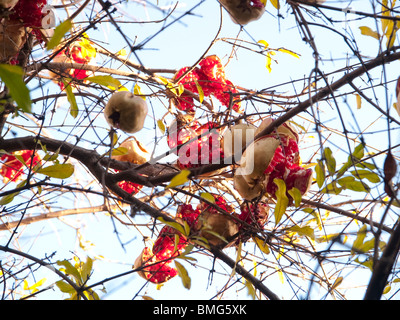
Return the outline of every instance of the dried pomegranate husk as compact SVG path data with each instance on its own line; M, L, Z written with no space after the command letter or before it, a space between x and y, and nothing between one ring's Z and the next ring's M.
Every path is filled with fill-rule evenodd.
M258 20L263 14L265 10L264 4L259 0L220 0L220 2L226 9L230 15L234 23L242 25L245 25L252 21Z
M249 144L254 141L255 133L257 129L254 125L250 124L243 123L239 123L227 129L224 133L222 137L222 146L224 153L224 157L227 158L234 155L234 159L240 159L244 148Z
M221 213L218 209L203 201L198 206L200 213L195 229L199 232L199 236L204 237L212 245L220 247L228 246L233 243L228 241L239 232L239 226L230 214L233 212L233 208L229 205L223 197L213 194L215 200L214 204L226 212ZM229 243L223 240L226 239Z
M151 155L146 149L140 141L135 138L136 137L131 136L122 142L119 146L119 148L127 148L127 153L120 155L113 155L112 158L116 160L122 161L126 161L135 164L144 164L150 160Z
M1 62L9 63L12 59L17 57L19 52L25 44L27 38L27 34L26 29L18 20L10 19L6 18L1 21L0 28L0 58Z

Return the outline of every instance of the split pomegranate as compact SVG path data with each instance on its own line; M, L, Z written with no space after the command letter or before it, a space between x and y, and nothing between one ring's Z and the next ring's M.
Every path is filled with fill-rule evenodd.
M268 221L269 211L269 207L267 203L259 202L257 204L249 203L245 203L241 205L240 210L241 208L241 214L237 217L241 220L251 225L257 225L262 228L263 228L267 221Z
M237 90L230 81L225 78L225 73L224 68L220 60L216 55L212 55L205 58L200 61L199 66L195 68L183 76L190 68L189 67L185 67L179 70L174 77L174 81L179 79L178 84L182 84L184 88L193 93L199 94L199 87L200 87L205 97L213 96L220 101L222 105L228 108L230 107L231 99L231 95L237 93ZM176 105L179 110L191 113L195 112L195 106L193 97L184 93L174 100ZM240 107L240 101L235 101L235 97L232 97L232 109L237 112L241 112Z
M291 127L286 124L276 129L272 134L259 138L247 147L242 156L240 166L235 173L235 189L247 200L251 200L266 193L272 198L276 198L277 187L274 181L275 178L283 180L286 184L287 192L293 188L297 188L302 195L307 192L312 180L312 170L301 168L298 145L298 136ZM269 119L256 131L256 135L264 130L264 127L273 121ZM291 195L287 194L290 200Z
M20 150L22 151L17 151L12 154L5 154L0 157L0 159L3 163L0 169L0 175L3 176L3 182L6 183L10 181L16 182L21 179L25 169L31 167L33 168L41 163L41 159L37 153L31 150Z
M156 257L150 248L145 247L139 257L135 260L134 267L136 269L143 267L145 267L137 273L143 278L153 283L158 284L163 283L176 276L178 273L176 269L170 266L170 261L157 261Z
M85 40L76 40L70 45L66 48L62 50L54 57L53 62L59 63L63 63L67 65L70 63L89 64L94 58L93 54L89 54L84 50L82 48L83 43L81 42ZM60 87L64 91L64 84L62 81L63 78L71 78L75 80L82 80L91 75L93 73L87 70L70 68L66 68L66 69L57 74L51 72L50 74L54 80ZM60 49L56 49L57 51Z
M187 239L175 229L168 226L164 226L161 231L152 248L145 247L141 254L135 261L135 268L146 266L143 270L139 272L139 275L150 282L159 284L167 281L177 275L177 270L171 266L172 259L180 254L187 244ZM191 229L193 228L197 222L200 212L197 207L195 210L190 204L182 204L184 205L179 205L176 214L176 221L186 221ZM176 237L178 237L178 241L174 242Z
M259 0L220 0L220 3L223 5L230 15L233 22L241 25L245 25L252 21L258 20L264 14L265 8L264 4Z
M145 148L136 138L132 136L123 141L119 146L119 148L126 148L126 153L119 155L112 155L112 159L130 162L134 164L143 164L149 161L151 155ZM119 181L118 184L119 187L127 192L132 195L137 194L141 190L143 186L130 181Z

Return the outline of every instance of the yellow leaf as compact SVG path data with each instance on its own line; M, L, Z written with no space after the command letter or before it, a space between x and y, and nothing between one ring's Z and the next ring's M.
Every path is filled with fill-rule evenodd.
M272 72L271 66L272 60L270 54L267 54L266 59L267 63L266 61L266 67L270 74L271 70Z
M288 192L293 199L294 199L295 203L295 207L299 207L302 199L302 195L299 189L298 189L294 187L290 190Z
M264 45L265 48L268 48L269 47L269 43L264 40L259 40L257 43Z
M134 94L141 97L144 100L146 100L146 97L142 94L140 86L136 83L134 87Z
M183 285L186 289L190 289L191 285L191 279L188 274L187 270L185 268L182 264L175 260L174 262L175 262L176 269L178 270L178 274L182 281Z
M286 186L285 182L281 179L274 178L276 179L272 180L274 181L278 188L276 192L277 202L275 206L274 214L275 218L275 224L279 223L282 217L285 212L289 202L288 198L286 194Z
M297 58L299 58L299 55L296 53L290 50L282 48L279 48L278 51L286 53L291 55Z
M162 120L157 120L157 125L160 130L162 133L163 134L164 134L166 129L164 124Z
M281 269L277 267L275 267L278 273L279 279L280 280L283 285L284 283L284 278L283 273Z
M280 8L279 0L271 0L271 4L277 9L281 9Z
M366 26L363 26L359 27L359 28L361 32L361 34L368 36L370 36L378 40L379 40L379 35L378 33L374 31L370 28Z
M343 281L343 277L338 277L335 281L333 285L332 286L331 290L333 290L337 288L342 282Z
M362 100L360 95L356 94L357 109L361 109L361 106Z
M254 242L258 245L257 246L263 253L268 254L270 253L270 250L267 244L261 239L257 237L253 237Z
M173 228L182 234L186 236L188 236L188 234L186 234L186 228L182 227L182 225L180 223L172 221L168 221L161 217L156 218L161 222ZM190 228L189 231L190 233Z
M396 111L400 117L400 107L399 103L394 103L393 106Z
M189 180L188 177L190 173L190 171L185 169L183 170L171 179L170 183L166 186L166 189L171 188L182 185L188 181Z

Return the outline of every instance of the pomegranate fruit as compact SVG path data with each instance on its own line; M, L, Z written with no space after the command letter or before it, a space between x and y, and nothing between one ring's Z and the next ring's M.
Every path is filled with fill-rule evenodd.
M237 24L245 25L252 21L259 20L264 13L265 9L264 4L259 0L220 0L220 2L225 8L231 17L232 21Z
M272 198L276 198L275 194L277 190L277 185L273 182L275 178L281 179L285 182L288 191L296 187L302 195L307 192L312 180L312 170L303 168L299 165L300 161L298 145L298 136L291 127L286 124L279 127L270 135L262 136L249 145L243 153L239 167L235 173L235 189L247 200L251 200L266 193ZM271 120L267 120L261 125L260 133L265 126L269 124ZM289 199L291 199L290 195L288 194Z
M196 67L185 75L185 73L191 68L185 67L181 69L175 74L173 79L179 83L177 84L182 84L185 89L194 93L199 94L199 86L205 97L213 96L220 101L222 105L228 108L230 107L231 99L231 95L238 92L237 90L231 82L225 78L225 71L220 59L216 55L212 55L206 57L199 62L199 67ZM193 97L184 93L177 98L173 98L174 103L179 110L191 113L195 113L195 106ZM241 112L240 107L240 102L236 101L232 98L232 109L237 112Z
M148 108L146 102L140 97L136 96L132 93L127 91L120 91L114 93L109 100L104 110L104 115L110 126L121 130L127 133L134 133L139 131L143 128L145 119L148 112Z

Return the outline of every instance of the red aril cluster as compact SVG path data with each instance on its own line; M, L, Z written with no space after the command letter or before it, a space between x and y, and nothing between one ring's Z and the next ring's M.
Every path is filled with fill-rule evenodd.
M135 263L135 268L146 266L141 273L139 271L139 275L151 282L157 284L165 282L177 275L177 271L171 264L174 258L178 256L186 246L188 242L186 238L175 229L168 226L164 226L161 231L152 248L145 247L141 254L137 259ZM178 205L176 216L177 221L186 221L191 229L195 226L200 212L197 208L193 209L192 205L188 204ZM174 241L177 236L178 241Z
M212 55L201 60L198 67L193 68L191 71L189 67L184 67L177 72L174 77L175 81L179 79L178 83L183 85L184 88L191 92L199 94L198 86L200 87L205 97L213 96L220 101L223 106L229 108L232 99L232 109L237 112L240 112L240 102L236 101L234 96L231 95L238 92L234 85L229 80L225 78L225 71L220 59L216 55ZM187 94L183 93L176 99L177 101L176 106L179 110L192 113L195 112L195 106L193 97Z
M42 28L42 21L46 14L41 11L47 5L47 0L19 0L13 9L14 13L10 15L10 19L22 22L24 26L28 28L32 28L32 31L35 35L38 40L43 40L39 29Z
M224 156L224 152L221 146L221 141L220 132L216 123L210 122L200 125L197 121L193 121L187 124L181 123L177 123L175 128L169 131L167 141L170 148L177 148L178 159L177 164L180 169L195 168L203 165L221 162ZM191 142L187 142L197 137L199 138Z
M54 57L53 62L62 63L69 64L67 63L72 63L87 64L92 61L92 57L88 54L84 54L80 42L80 40L76 40L70 45L61 51ZM91 72L87 70L81 69L68 68L61 74L61 78L70 78L77 80L82 80L89 76ZM51 73L52 76L63 91L65 87L64 83L58 79L60 78L58 74Z
M25 169L31 167L33 168L41 163L41 160L38 154L32 150L20 150L22 151L17 151L12 154L4 154L0 159L3 163L0 169L0 175L3 176L3 182L5 183L9 181L13 181L15 182L22 178Z

